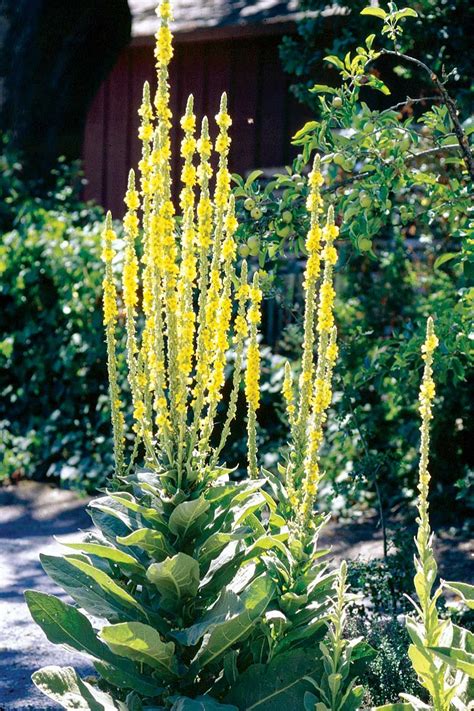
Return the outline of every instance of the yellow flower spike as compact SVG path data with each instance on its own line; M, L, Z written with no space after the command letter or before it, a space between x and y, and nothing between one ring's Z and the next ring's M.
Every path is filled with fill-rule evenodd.
M211 286L208 304L209 310L206 316L206 329L205 338L209 339L208 347L213 359L206 363L208 375L207 397L208 411L202 427L200 439L200 450L204 452L208 448L209 439L212 433L215 415L225 381L226 354L229 344L229 335L232 313L232 299L233 261L236 256L236 248L233 237L238 225L235 215L235 202L234 197L230 195L228 208L225 220L225 237L221 254L221 259L223 272L220 280L216 269L212 270ZM213 317L212 311L214 302L216 306L215 317ZM219 295L219 280L221 284L221 291ZM231 409L229 404L228 413Z
M430 424L435 393L435 386L433 378L433 357L439 342L434 330L433 318L429 317L427 321L425 341L421 349L424 366L419 396L419 408L421 419L420 433L421 431L418 492L418 527L416 539L417 554L415 558L416 573L414 579L414 585L418 599L415 616L408 617L407 622L411 629L416 628L420 643L414 640L408 651L414 669L421 684L429 693L432 708L445 711L451 707L455 692L459 686L459 678L453 677L452 668L436 657L428 649L424 655L422 647L431 648L441 646L446 633L448 622L439 618L437 601L441 591L439 587L433 591L437 575L437 565L433 550L432 533L429 517L429 504L428 500L430 479L429 468Z
M216 176L216 183L214 195L215 213L215 231L214 254L213 264L219 260L220 256L221 241L223 234L223 223L229 200L230 192L230 183L231 177L228 168L228 156L230 144L230 138L228 134L228 129L232 123L230 117L227 112L227 95L224 93L221 98L220 110L216 117L216 122L219 127L219 134L216 140L216 150L219 156L219 167Z
M246 305L248 294L248 268L246 260L242 262L239 286L236 296L238 303L238 309L234 324L234 332L233 343L235 356L232 386L226 418L222 430L219 444L215 449L211 461L211 467L217 464L218 458L229 436L231 423L235 418L237 411L237 404L241 378L245 340L248 335L248 327L246 317Z
M293 376L290 364L287 360L285 364L283 387L282 388L282 394L285 402L287 415L289 421L290 427L294 427L296 409L294 397L293 384Z
M313 355L315 334L315 314L316 286L320 273L321 251L321 229L319 225L319 211L321 200L319 189L323 179L320 170L320 157L316 156L309 178L310 193L308 199L308 208L310 212L310 225L306 241L306 247L308 254L304 280L305 300L304 331L303 346L302 369L299 382L300 395L298 405L298 413L297 422L299 437L298 450L304 445L311 395L313 387L314 359Z
M248 468L250 478L258 478L257 446L256 437L256 415L260 402L260 389L259 385L260 373L260 354L257 337L258 325L260 323L261 313L260 307L262 299L262 293L259 287L259 275L255 272L252 284L249 290L249 296L250 304L247 317L249 325L249 341L247 353L247 366L245 376L245 390L247 401L247 408L248 416L247 420L248 458Z
M113 277L112 261L115 255L113 244L116 238L112 225L112 214L108 211L102 236L103 242L103 250L102 255L105 265L105 275L103 281L103 308L107 347L107 360L111 409L111 417L113 432L115 467L116 476L122 476L124 469L124 420L118 380L116 354L116 322L118 314L116 289Z
M337 257L334 246L334 240L338 234L338 229L334 223L334 212L332 206L328 209L327 222L323 230L324 246L322 253L324 268L322 283L320 288L317 327L318 337L317 363L313 387L310 413L307 431L308 441L304 458L301 503L299 508L298 523L301 532L306 531L311 522L312 513L321 477L319 458L319 452L323 439L323 428L332 399L332 375L337 356L336 331L333 314L335 293L333 286L333 272Z
M424 368L419 397L419 409L421 417L421 424L420 429L421 435L418 491L420 495L419 510L421 523L420 530L425 531L429 529L428 512L428 496L430 477L428 468L429 460L430 432L430 422L432 418L432 407L435 396L435 384L433 378L433 355L438 343L438 339L435 334L433 320L430 316L427 321L426 340L422 347L422 357L424 361ZM425 547L428 543L429 536L420 542Z
M144 388L140 385L136 320L137 314L136 309L138 302L138 273L139 267L136 252L136 242L139 232L139 223L137 212L140 205L140 200L135 181L135 174L132 169L129 174L128 187L124 201L128 208L123 220L125 235L125 252L122 281L124 302L126 315L128 377L131 391L135 422L134 427L135 432L147 442L151 442L152 436L150 431L149 418L144 418Z

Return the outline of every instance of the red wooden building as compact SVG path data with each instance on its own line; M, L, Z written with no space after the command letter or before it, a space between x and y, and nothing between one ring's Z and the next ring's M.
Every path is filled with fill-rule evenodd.
M278 47L283 34L293 32L297 15L297 0L256 0L247 3L242 0L173 0L174 15L175 53L171 68L172 103L175 116L183 113L188 94L194 93L197 118L205 114L212 118L217 112L221 93L227 90L233 123L232 131L231 170L243 173L255 167L269 168L283 166L291 156L290 138L308 117L307 112L292 96L288 90L290 81L283 71L279 60ZM128 170L139 161L139 145L137 137L138 112L144 80L149 80L154 87L154 36L158 23L155 12L156 0L129 0L133 21L132 41L99 91L89 112L85 133L83 152L85 174L87 179L86 198L96 200L119 217L123 212L123 198Z

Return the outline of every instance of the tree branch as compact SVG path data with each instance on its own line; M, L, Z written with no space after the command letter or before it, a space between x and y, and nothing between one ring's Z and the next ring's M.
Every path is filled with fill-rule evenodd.
M415 58L397 51L392 50L382 49L379 53L384 55L393 56L411 63L427 73L433 83L439 91L453 124L455 134L462 152L466 167L472 181L474 182L474 157L470 149L468 138L463 129L459 119L456 104L454 100L447 91L445 87L436 74L423 62Z

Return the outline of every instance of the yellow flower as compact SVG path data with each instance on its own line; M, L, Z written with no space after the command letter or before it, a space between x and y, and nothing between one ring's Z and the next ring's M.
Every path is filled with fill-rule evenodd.
M260 389L259 385L260 369L260 354L258 346L255 342L249 345L247 356L247 366L245 380L245 390L248 403L255 411L258 409L260 401Z

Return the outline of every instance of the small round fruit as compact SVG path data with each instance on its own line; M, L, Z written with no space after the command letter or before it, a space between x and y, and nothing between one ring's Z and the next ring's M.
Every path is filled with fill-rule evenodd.
M359 196L360 205L366 208L370 206L372 201L371 200L370 196L365 192L361 192Z
M358 246L360 250L360 251L365 252L370 251L372 248L372 242L369 238L365 237L362 237L358 242Z
M244 202L244 208L249 211L251 211L255 206L255 201L251 198L246 198L246 200Z
M293 216L291 212L292 211L286 210L282 213L281 217L284 223L289 224L293 221Z
M262 214L262 210L258 207L254 207L251 211L251 213L250 213L252 218L257 220L261 218L263 213Z
M332 100L332 104L333 108L338 108L342 107L343 103L342 98L338 96L334 96L334 97Z
M281 225L277 227L276 232L279 237L286 238L289 236L291 232L291 228L287 225Z
M258 250L259 246L259 239L256 237L250 237L247 241L247 247L251 250L257 248Z
M247 245L245 244L238 246L238 253L240 257L245 258L249 256L250 251Z

